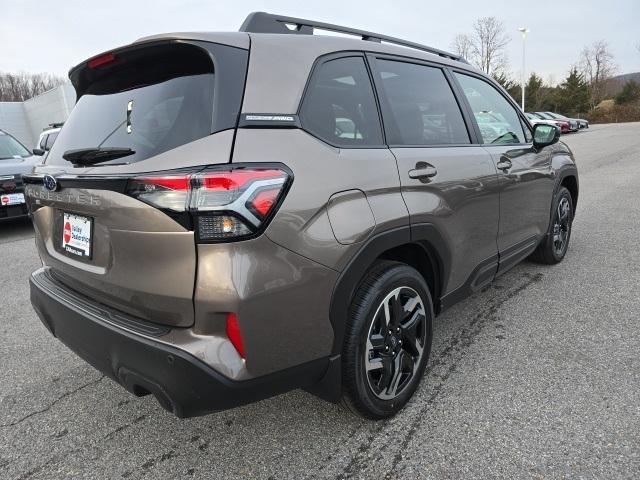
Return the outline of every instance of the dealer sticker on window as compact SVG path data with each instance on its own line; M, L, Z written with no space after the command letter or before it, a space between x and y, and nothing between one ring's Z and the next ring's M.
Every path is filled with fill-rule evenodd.
M67 252L82 257L87 258L91 258L91 252L92 220L91 218L68 213L64 213L62 239L62 248Z
M24 193L14 193L12 194L4 194L0 195L0 206L9 206L13 205L24 204L25 202Z

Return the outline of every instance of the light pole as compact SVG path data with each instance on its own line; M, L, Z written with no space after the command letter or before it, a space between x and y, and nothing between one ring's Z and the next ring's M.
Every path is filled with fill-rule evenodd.
M522 64L521 87L521 108L524 113L525 107L525 44L526 36L529 31L526 27L521 27L517 29L522 33L522 41L523 39L522 48Z

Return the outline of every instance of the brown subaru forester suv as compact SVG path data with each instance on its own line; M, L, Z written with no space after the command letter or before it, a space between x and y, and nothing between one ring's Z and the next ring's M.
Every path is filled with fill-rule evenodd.
M559 263L566 254L578 195L578 176L574 158L553 125L531 125L524 114L497 83L454 54L384 35L295 18L253 12L236 33L181 33L153 36L94 57L72 69L69 76L77 92L77 103L42 165L25 177L27 202L36 227L36 242L44 265L31 276L31 301L46 328L75 352L135 395L153 394L166 409L183 418L252 402L299 387L375 420L393 415L408 402L419 383L429 356L434 316L476 291L528 256L547 264ZM317 35L324 30L347 35Z

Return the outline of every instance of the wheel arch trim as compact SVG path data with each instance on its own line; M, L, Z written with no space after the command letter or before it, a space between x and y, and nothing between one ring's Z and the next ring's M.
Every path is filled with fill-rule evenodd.
M573 213L573 217L575 218L576 209L579 197L579 178L577 169L575 165L571 164L572 165L565 165L559 168L556 172L557 178L554 187L552 198L552 202L549 214L549 225L551 225L554 212L554 201L565 180L570 177L574 179L576 184L575 198L572 191Z
M334 340L328 368L320 381L305 390L327 401L338 402L342 394L341 353L350 302L358 286L373 263L386 251L405 245L417 245L424 249L434 268L438 269L438 284L433 300L433 308L437 313L441 297L444 293L451 263L451 254L443 236L436 226L430 223L412 224L385 231L374 236L364 243L342 271L334 287L330 304L330 321L334 330Z
M435 308L442 294L448 278L449 269L451 264L451 254L442 235L435 225L428 223L423 223L410 226L409 225L385 231L374 236L364 243L342 271L333 289L330 306L330 320L334 330L334 339L332 354L337 356L341 352L344 328L347 319L350 302L360 282L376 259L387 251L407 244L416 245L424 249L438 275L433 299Z

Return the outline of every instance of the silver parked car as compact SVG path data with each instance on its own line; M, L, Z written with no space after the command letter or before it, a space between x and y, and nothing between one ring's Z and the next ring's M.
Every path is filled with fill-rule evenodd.
M22 178L23 174L31 172L35 164L40 162L41 158L32 154L26 147L10 134L4 131L0 130L0 219L15 217L26 216L28 212L24 194L24 188Z

